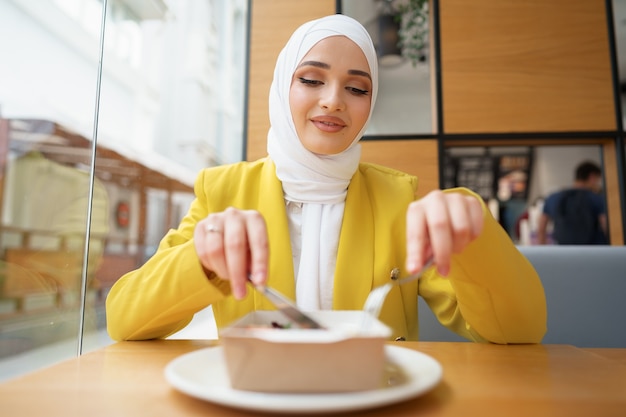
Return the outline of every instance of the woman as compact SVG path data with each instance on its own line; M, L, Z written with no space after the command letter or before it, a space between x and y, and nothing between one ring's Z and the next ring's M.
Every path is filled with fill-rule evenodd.
M360 140L373 109L378 87L376 54L371 40L361 24L344 15L334 15L306 23L295 31L278 58L269 99L271 128L268 134L268 158L203 170L195 183L196 198L177 230L171 230L163 239L156 254L140 268L123 276L113 287L107 299L108 330L113 339L145 339L165 337L185 327L196 312L212 304L219 329L252 310L272 308L262 295L246 290L248 275L255 283L266 283L294 299L302 309L360 310L370 290L386 281L392 268L401 268L401 275L417 271L432 254L436 264L418 281L392 290L380 316L393 330L393 338L418 339L417 296L422 295L443 324L471 340L501 343L539 342L545 333L546 311L542 286L530 263L523 257L474 193L463 189L433 192L415 202L416 177L372 164L360 163Z

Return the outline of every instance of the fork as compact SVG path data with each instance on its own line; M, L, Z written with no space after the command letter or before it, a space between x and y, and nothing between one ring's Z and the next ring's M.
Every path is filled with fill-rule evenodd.
M430 267L431 267L434 261L432 257L430 257L421 269L416 273L400 279L394 278L392 275L392 281L373 289L368 296L364 304L363 310L374 318L378 318L379 315L387 295L394 286L408 283L417 279Z

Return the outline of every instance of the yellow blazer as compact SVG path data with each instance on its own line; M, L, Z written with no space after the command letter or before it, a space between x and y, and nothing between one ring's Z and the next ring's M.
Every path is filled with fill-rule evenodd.
M273 308L263 296L251 290L244 300L238 301L231 297L229 283L214 276L207 277L195 253L193 239L194 225L210 213L222 211L228 207L258 210L265 218L269 232L270 255L268 284L293 299L295 295L294 274L287 218L281 183L276 176L274 163L267 159L204 169L195 182L196 199L176 230L170 230L160 243L157 252L140 268L125 275L116 282L107 298L107 325L110 336L117 340L139 340L165 337L185 327L199 310L212 304L218 329L253 310ZM418 293L425 300L443 325L471 340L501 343L539 343L546 330L546 303L542 285L531 264L517 249L508 236L483 205L485 224L482 235L469 245L462 254L454 255L449 277L441 277L432 269L417 282L394 288L389 294L380 318L393 329L392 338L401 337L411 340L418 339ZM370 290L388 280L392 269L398 267L404 275L407 205L414 200L418 180L413 176L376 165L362 163L350 182L339 243L335 273L333 308L339 310L360 310ZM447 191L475 195L465 188Z

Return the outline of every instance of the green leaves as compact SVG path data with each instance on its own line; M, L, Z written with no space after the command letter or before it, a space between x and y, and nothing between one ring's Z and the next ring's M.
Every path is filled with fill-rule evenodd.
M400 24L399 39L399 45L403 52L404 56L411 60L413 67L426 58L426 49L428 44L429 26L428 21L429 13L428 0L409 0L396 6L399 13Z

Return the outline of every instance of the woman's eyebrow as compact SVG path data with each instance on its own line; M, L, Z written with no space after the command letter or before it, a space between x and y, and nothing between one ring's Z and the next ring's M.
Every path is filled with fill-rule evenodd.
M303 61L299 66L299 67L308 66L312 66L324 69L329 69L332 67L328 64L323 62L317 61ZM353 69L349 70L348 69L348 74L352 75L356 75L365 77L371 80L371 77L369 73L365 71Z
M303 61L299 66L299 67L308 66L312 66L324 69L330 69L330 65L323 62L317 61Z
M369 73L364 71L358 70L356 70L352 69L354 70L349 70L348 73L352 75L357 75L362 76L368 78L371 82L371 77Z

